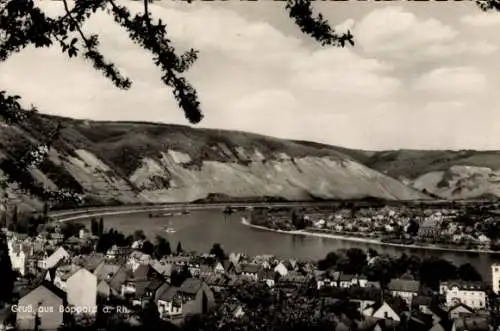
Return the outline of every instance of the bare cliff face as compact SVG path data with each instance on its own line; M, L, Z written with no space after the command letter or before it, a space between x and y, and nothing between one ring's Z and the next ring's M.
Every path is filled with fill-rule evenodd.
M372 168L399 180L403 183L420 191L424 191L439 198L451 200L464 199L485 199L500 198L500 151L479 151L467 150L457 151L437 150L431 151L401 150L399 151L387 151L368 154L361 154L357 152L352 155L359 161Z
M81 121L37 115L30 119L23 129L6 126L0 127L0 159L16 158L12 151L13 144L36 144L42 142L49 127L54 126L56 120L62 121L64 127L58 140L49 151L48 156L42 164L30 170L29 176L22 176L20 185L11 185L7 188L11 199L16 199L27 209L39 209L45 198L40 192L42 187L53 191L65 189L80 194L87 202L107 204L112 203L137 203L190 202L216 195L228 199L255 199L265 197L296 201L319 199L353 199L369 197L397 200L425 199L427 196L391 177L360 163L341 151L329 146L295 142L241 132L201 129L180 126L145 123L101 122ZM1 169L4 174L12 169Z

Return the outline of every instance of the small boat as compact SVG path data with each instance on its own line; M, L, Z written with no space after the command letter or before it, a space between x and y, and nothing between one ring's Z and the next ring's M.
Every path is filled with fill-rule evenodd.
M168 233L175 233L176 231L172 226L171 220L168 225L165 229L165 232Z
M166 234L167 233L175 233L176 231L175 229L168 227L165 229Z

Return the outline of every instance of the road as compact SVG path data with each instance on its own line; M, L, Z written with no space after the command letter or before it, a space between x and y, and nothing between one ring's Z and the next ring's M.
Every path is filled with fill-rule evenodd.
M297 202L290 202L268 203L264 202L260 203L218 203L190 204L184 203L168 204L164 204L145 206L124 206L102 207L83 208L49 212L50 217L57 221L75 219L83 219L91 216L110 215L114 215L128 213L135 213L161 211L176 210L193 210L220 209L229 206L233 208L258 207L306 207L323 205L323 206L335 204L335 202L305 202L301 203Z

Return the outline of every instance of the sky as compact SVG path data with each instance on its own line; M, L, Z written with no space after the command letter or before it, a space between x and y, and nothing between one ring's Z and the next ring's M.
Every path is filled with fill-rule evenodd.
M372 150L395 149L500 149L500 13L484 14L472 2L328 2L315 2L314 7L339 31L351 30L356 44L352 48L323 47L300 31L288 17L284 2L260 1L194 2L190 4L164 0L151 5L152 14L166 22L168 35L180 52L192 48L200 50L198 60L186 75L199 93L204 120L195 126L247 131L284 138L315 141L345 147ZM171 90L163 85L149 54L131 42L125 32L104 11L95 15L84 27L84 32L101 34L100 50L134 81L129 91L119 90L83 59L70 59L57 48L43 49L28 48L0 64L0 87L23 97L23 103L36 105L40 112L70 117L98 120L148 121L189 125L174 99ZM40 0L39 5L50 17L64 13L63 2ZM132 11L140 11L142 3L123 0Z

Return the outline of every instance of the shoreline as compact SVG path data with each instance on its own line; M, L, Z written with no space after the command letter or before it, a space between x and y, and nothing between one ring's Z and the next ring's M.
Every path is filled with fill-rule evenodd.
M411 244L411 245L392 243L387 243L376 239L372 239L350 236L346 236L334 234L320 233L316 233L300 230L284 231L286 230L273 229L263 226L251 224L245 217L242 217L241 222L244 225L256 229L278 233L282 234L314 237L362 243L390 247L423 250L428 250L448 252L483 254L496 255L500 254L500 251L472 249L463 249L457 248L457 249L434 246L427 246Z
M355 242L388 247L422 250L427 250L449 252L480 254L499 255L500 251L473 249L450 248L434 246L426 246L413 244L411 245L385 242L375 239L364 238L358 237L324 233L316 233L300 230L284 231L286 230L273 229L263 226L251 224L244 216L241 220L242 224L251 228L288 235L305 236ZM203 206L184 206L181 208L177 206L169 206L134 209L110 211L98 211L81 214L83 212L75 212L72 217L70 213L60 215L63 216L53 221L56 223L62 223L72 221L88 219L94 217L98 217L116 215L122 215L138 213L145 213L157 211L188 210L188 211L197 210L220 209L220 205L207 205Z

